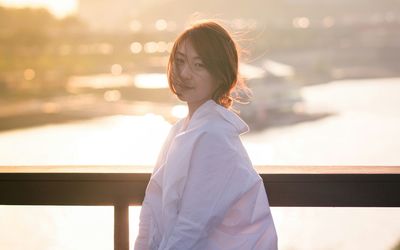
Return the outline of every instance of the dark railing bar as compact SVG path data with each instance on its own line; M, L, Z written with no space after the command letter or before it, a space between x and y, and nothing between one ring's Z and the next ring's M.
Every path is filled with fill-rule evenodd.
M119 250L129 250L129 204L127 203L119 203L114 205L114 249Z
M39 168L46 169L45 173L38 171L38 167L16 167L6 168L0 167L0 205L89 205L114 206L114 249L123 250L129 250L129 205L141 205L150 174L142 171L135 173L133 168L121 168L116 172L106 172L104 168L100 168L105 172L95 172L96 167L78 167L79 171L63 167ZM393 166L387 167L336 167L332 166L324 168L318 167L292 167L277 166L273 167L256 167L265 184L271 206L306 207L400 207L400 167ZM130 171L124 173L123 169Z

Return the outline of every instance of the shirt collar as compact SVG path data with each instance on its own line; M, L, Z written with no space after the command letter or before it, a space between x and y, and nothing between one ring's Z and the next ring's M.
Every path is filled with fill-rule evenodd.
M242 134L248 132L249 128L247 124L236 114L232 111L216 103L214 100L210 99L197 108L197 109L193 114L190 120L188 125L188 129L193 126L196 122L196 121L200 120L204 117L211 112L215 112L216 111L220 116L221 114L222 118L234 126L235 129L238 134Z

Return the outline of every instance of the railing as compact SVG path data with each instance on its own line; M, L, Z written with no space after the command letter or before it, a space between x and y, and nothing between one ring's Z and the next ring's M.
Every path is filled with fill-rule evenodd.
M143 200L145 191L152 169L148 167L126 166L78 166L12 167L0 166L0 205L114 205L114 249L129 250L129 205L140 205ZM271 206L309 207L400 207L400 166L383 167L379 166L269 166L257 166L256 168L264 181Z

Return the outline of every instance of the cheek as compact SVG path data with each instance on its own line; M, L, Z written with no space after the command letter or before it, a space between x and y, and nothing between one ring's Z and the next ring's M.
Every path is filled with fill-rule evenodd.
M198 83L196 88L195 89L195 94L202 97L203 98L207 97L211 97L215 89L214 82L206 81L206 79L202 78Z
M214 93L218 86L217 87L217 83L214 78L210 77L209 78L207 82L207 89L211 96Z
M202 98L211 98L213 94L217 88L217 82L212 75L208 72L202 72L197 74L194 80L195 80L196 86L194 94Z

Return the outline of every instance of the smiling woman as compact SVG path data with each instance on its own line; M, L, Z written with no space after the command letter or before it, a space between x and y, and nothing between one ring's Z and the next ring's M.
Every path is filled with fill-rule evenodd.
M234 99L230 93L236 89L239 80L238 69L239 61L238 48L228 31L217 22L205 20L184 31L175 41L169 60L167 71L169 85L173 93L182 101L187 103L188 115L173 125L161 150L147 187L141 209L138 235L135 244L135 250L164 249L221 250L244 249L277 250L277 236L263 180L254 169L240 138L249 129L246 123L230 109Z
M77 10L78 4L77 0L60 0L56 1L46 0L0 0L0 5L7 7L24 8L24 7L41 8L45 8L49 10L52 14L59 18L63 18L64 17L72 14L76 12Z

